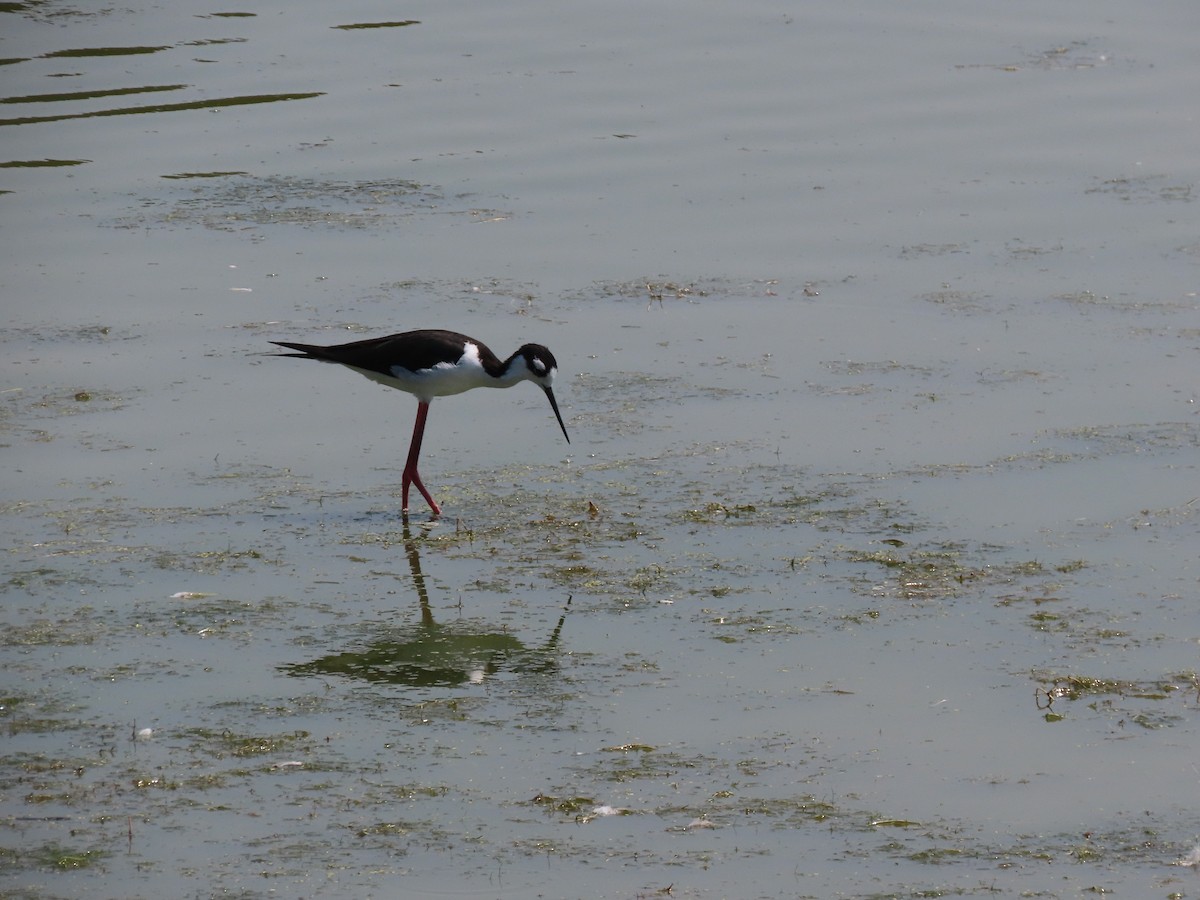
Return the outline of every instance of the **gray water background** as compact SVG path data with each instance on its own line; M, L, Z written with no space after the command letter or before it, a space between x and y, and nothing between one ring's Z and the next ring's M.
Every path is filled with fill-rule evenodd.
M230 11L185 4L95 8L22 3L0 13L3 278L4 625L3 888L7 896L218 896L777 897L1195 895L1196 768L1198 299L1196 12L1192 4L1055 3L260 4ZM475 392L434 404L421 472L447 515L401 528L397 494L415 404L343 371L260 356L274 339L332 342L418 327L453 327L506 352L531 339L555 350L568 447L538 391Z

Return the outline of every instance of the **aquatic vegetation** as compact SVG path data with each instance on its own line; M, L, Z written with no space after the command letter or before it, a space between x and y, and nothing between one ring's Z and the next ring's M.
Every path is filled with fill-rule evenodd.
M1035 705L1053 716L1053 721L1061 721L1064 715L1073 711L1073 702L1088 700L1087 708L1122 727L1129 723L1150 730L1187 724L1189 718L1183 713L1193 711L1200 702L1200 677L1194 672L1189 671L1170 674L1155 680L1132 680L1074 675L1055 675L1051 673L1033 673L1035 680ZM1148 705L1166 703L1166 707Z

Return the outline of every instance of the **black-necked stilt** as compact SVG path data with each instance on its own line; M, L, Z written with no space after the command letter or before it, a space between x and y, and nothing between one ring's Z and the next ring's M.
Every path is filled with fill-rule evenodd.
M407 513L410 484L415 484L436 516L442 511L422 482L416 469L430 403L434 398L456 394L478 387L506 388L523 381L532 381L544 390L566 439L570 441L552 390L558 363L546 347L536 344L525 344L503 362L481 342L462 334L443 330L418 330L389 336L330 346L321 346L288 342L271 342L297 352L278 355L341 364L378 383L413 394L419 402L410 449L402 477L402 510Z

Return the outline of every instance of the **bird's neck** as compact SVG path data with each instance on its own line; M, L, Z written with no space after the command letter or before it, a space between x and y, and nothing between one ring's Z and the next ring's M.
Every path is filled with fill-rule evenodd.
M528 378L530 374L523 357L518 353L505 360L498 371L488 372L495 380L497 386L505 387L510 386Z

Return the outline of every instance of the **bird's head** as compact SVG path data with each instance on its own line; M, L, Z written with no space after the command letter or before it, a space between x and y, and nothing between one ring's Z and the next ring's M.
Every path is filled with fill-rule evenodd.
M514 356L514 360L519 360L519 364L523 364L525 372L524 377L537 384L544 390L566 440L570 444L570 439L558 407L552 387L557 371L557 361L549 349L544 346L536 344L526 344L520 348Z

